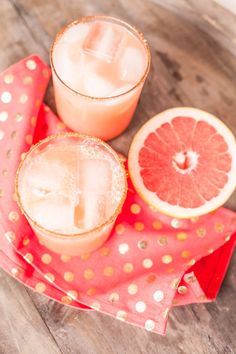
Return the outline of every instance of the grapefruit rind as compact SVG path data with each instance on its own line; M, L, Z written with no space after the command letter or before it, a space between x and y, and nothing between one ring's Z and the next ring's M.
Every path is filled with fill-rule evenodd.
M133 140L129 151L128 162L129 175L136 190L142 199L148 204L165 214L177 218L189 218L207 214L207 213L211 212L224 204L235 190L236 184L236 144L235 137L227 126L218 118L211 114L199 109L188 107L179 107L175 108L171 108L156 115L145 123L137 133ZM197 120L201 120L205 121L214 127L225 140L228 146L228 151L230 154L232 159L231 168L227 175L228 175L228 180L221 192L218 195L199 207L193 208L186 208L176 205L172 205L162 200L154 193L148 190L145 186L142 178L140 174L139 162L139 152L149 134L154 131L164 123L169 122L174 118L179 116L184 117L191 117Z

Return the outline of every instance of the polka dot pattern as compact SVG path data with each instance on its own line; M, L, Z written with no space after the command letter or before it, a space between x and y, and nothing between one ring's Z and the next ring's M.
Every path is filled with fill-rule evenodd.
M17 158L23 157L35 138L35 127L42 123L42 118L51 121L47 128L42 128L41 136L36 139L42 139L44 134L51 134L63 131L66 127L51 112L45 104L38 115L44 89L49 76L49 70L41 65L36 58L32 57L23 62L24 70L6 73L2 77L0 95L0 145L2 153L0 176L0 201L4 207L8 226L4 233L4 242L10 247L17 247L24 257L23 264L29 263L31 267L39 269L41 273L32 286L39 293L56 296L57 286L62 290L56 298L66 305L78 306L80 301L96 309L109 314L121 320L139 324L149 331L163 331L165 321L173 301L184 302L192 294L189 290L192 285L198 286L198 280L194 275L183 280L180 267L184 273L202 256L210 254L225 242L229 242L232 231L225 215L219 211L207 217L192 218L188 220L170 218L160 214L155 208L148 207L137 195L129 181L128 198L109 238L97 251L76 257L55 254L46 248L42 241L38 242L26 224L13 199L13 189L8 190L5 186L12 177L12 168ZM24 279L24 271L17 265L12 264L10 272L19 279ZM33 92L38 74L43 82L37 82L37 92ZM14 88L16 84L21 85L16 95ZM199 297L196 301L203 301L203 297ZM21 145L23 150L16 154ZM8 196L11 201L6 203ZM28 278L28 282L34 278Z

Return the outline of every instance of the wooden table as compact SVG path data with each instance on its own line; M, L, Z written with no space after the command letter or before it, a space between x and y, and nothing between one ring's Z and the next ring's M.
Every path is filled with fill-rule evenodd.
M0 40L1 44L0 71L30 53L38 53L48 62L48 51L53 37L64 24L80 16L101 13L119 17L135 25L144 32L152 51L152 60L151 71L146 84L133 121L124 134L112 142L113 147L127 153L132 138L137 130L145 121L156 113L173 106L189 105L204 109L221 117L236 134L236 52L236 22L234 16L210 0L167 0L163 1L125 0L46 0L1 0L0 13ZM166 338L128 325L99 313L78 311L61 305L29 290L0 270L0 353L13 354L45 354L64 353L101 354L126 353L130 354L147 353L169 354L182 353L190 354L217 353L236 353L236 339L235 335L236 321L236 275L236 257L234 257L216 303L202 305L193 305L175 309L171 312ZM47 96L47 102L53 107L52 89L50 85ZM236 209L235 193L228 203L228 207Z

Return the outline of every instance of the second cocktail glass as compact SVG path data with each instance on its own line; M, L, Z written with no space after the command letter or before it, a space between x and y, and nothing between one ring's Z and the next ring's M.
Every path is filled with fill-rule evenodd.
M82 18L68 25L58 33L52 46L50 58L51 62L55 97L58 114L69 128L80 133L96 136L104 140L108 140L118 135L128 126L133 115L144 83L150 68L150 52L147 43L142 34L133 27L122 21L108 16L93 16Z

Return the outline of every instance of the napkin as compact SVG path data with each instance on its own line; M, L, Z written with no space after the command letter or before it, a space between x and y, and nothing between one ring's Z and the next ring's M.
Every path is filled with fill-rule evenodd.
M165 333L168 314L172 306L182 305L195 302L205 302L214 300L222 283L235 243L236 213L223 208L204 216L187 220L181 220L168 217L151 208L142 201L128 178L128 195L121 213L118 217L110 237L102 247L93 253L75 257L55 254L40 243L16 204L14 193L14 180L17 167L23 154L30 148L31 144L51 134L66 130L64 125L42 101L50 76L50 69L38 56L30 56L9 68L0 77L0 142L1 154L0 187L0 209L1 251L3 255L0 261L1 266L27 285L37 291L64 303L76 307L85 306L103 312L118 319L160 334Z

